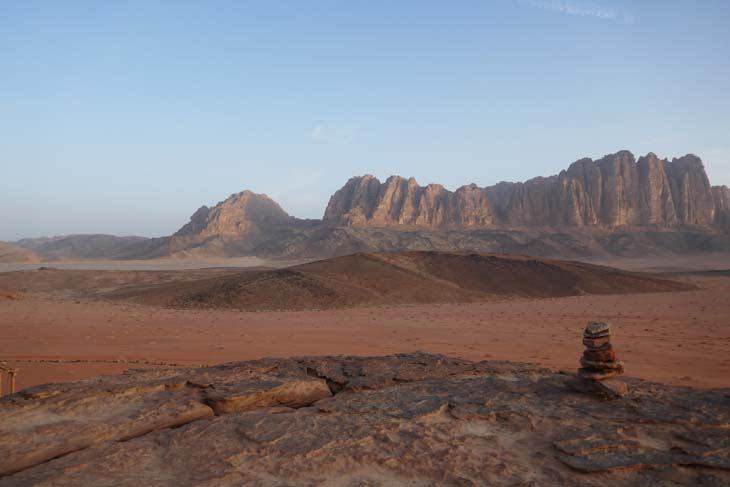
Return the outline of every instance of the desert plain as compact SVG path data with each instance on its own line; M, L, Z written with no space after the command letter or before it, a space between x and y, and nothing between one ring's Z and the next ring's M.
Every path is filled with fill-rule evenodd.
M480 301L385 305L347 306L328 309L257 311L208 308L188 308L100 298L97 291L136 288L219 277L254 269L221 267L169 270L171 266L146 264L145 270L109 270L115 263L107 263L103 270L79 270L68 264L65 269L25 270L0 273L0 358L19 370L16 389L52 382L66 382L133 369L214 364L267 357L289 357L319 355L381 355L421 351L474 360L505 360L530 363L557 370L576 370L582 349L580 333L588 320L603 320L612 322L615 348L625 364L627 376L674 385L708 388L730 387L730 272L723 272L730 260L727 255L707 254L699 257L635 259L601 263L642 271L697 287L684 291L535 298L508 295Z

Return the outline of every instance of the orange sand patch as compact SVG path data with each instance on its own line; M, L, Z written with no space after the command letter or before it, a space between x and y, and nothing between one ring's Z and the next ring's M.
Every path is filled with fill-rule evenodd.
M147 366L143 364L124 364L125 360L195 364L208 364L272 356L343 354L375 355L422 350L473 359L498 359L532 362L555 368L576 369L582 348L581 331L587 319L611 320L614 325L614 344L621 359L625 362L628 375L672 384L699 387L730 387L730 277L699 277L691 279L702 288L689 292L624 295L588 296L461 304L421 305L317 311L277 312L241 312L226 310L175 310L120 303L73 301L27 294L23 300L0 300L0 358L19 367L18 388L51 381L72 380ZM90 360L96 363L40 363L35 361L46 360Z

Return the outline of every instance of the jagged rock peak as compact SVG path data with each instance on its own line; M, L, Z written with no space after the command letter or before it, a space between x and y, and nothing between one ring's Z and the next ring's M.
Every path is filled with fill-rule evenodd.
M452 192L437 184L419 186L413 177L407 180L399 176L391 176L383 183L371 175L351 178L346 185L332 196L324 215L324 221L331 225L360 226L478 227L499 226L518 227L635 226L673 227L679 225L706 225L722 223L729 219L725 191L711 187L700 158L692 154L670 160L660 159L653 151L638 159L627 149L597 159L581 158L557 175L533 178L523 183L502 182L483 189L471 183Z
M174 236L244 234L268 225L288 222L293 219L274 201L264 194L259 194L246 190L232 195L230 197L211 208L203 206L192 215L189 222L178 231Z
M486 225L491 223L491 215L486 204L486 193L475 185L465 186L454 192L448 190L441 185L433 183L421 187L414 178L404 178L400 176L391 176L383 183L373 176L366 175L352 178L330 198L324 217L326 223L337 225L356 226L368 225L379 226L404 225L431 227L449 225L465 226Z

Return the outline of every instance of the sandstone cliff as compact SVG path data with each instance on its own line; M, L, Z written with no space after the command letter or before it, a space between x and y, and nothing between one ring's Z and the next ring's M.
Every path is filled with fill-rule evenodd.
M621 151L596 161L586 158L575 162L555 176L534 178L523 183L501 183L483 189L473 185L463 186L453 192L440 185L419 186L415 180L392 176L383 183L369 175L350 179L345 186L332 196L324 215L324 222L332 225L359 226L478 227L571 227L598 226L608 228L623 226L649 226L669 228L681 225L704 225L721 224L728 221L727 187L711 187L701 160L693 155L662 161L652 152L637 160L629 151Z
M726 186L715 186L712 188L715 210L715 223L719 225L730 225L730 189Z
M324 219L326 223L338 225L378 225L382 226L395 225L436 226L448 225L475 226L482 226L494 223L487 199L486 191L473 185L461 187L455 192L448 191L441 185L433 184L423 187L419 186L414 178L407 179L397 176L392 176L383 183L371 175L351 178L346 185L332 196L325 212Z

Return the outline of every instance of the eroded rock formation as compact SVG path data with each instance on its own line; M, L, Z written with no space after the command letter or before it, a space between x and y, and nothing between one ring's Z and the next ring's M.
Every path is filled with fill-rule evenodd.
M577 161L555 176L534 178L523 183L501 183L485 188L469 185L452 192L437 184L420 187L413 178L407 180L393 175L383 183L371 175L350 179L345 186L333 195L325 212L324 222L335 225L358 226L479 227L499 226L518 227L578 227L597 226L608 228L623 226L651 226L667 228L683 225L708 225L727 221L727 187L711 187L701 160L693 155L662 161L653 152L636 160L629 151L621 151L595 161L586 158Z
M246 255L251 253L261 240L271 239L275 235L277 229L295 226L299 220L290 216L274 201L264 194L258 194L247 190L235 194L211 208L202 205L191 217L190 221L163 243L171 253L182 251L200 250L203 255Z
M358 178L351 178L343 188L333 195L324 215L325 222L346 225L397 225L438 226L451 224L465 226L484 226L493 223L485 191L473 185L461 187L455 192L450 192L440 185L432 184L425 187L419 186L414 178L406 179L396 176L389 177L383 185L373 176L368 175Z
M523 183L502 182L482 189L473 184L450 191L438 184L420 186L415 179L392 176L383 183L371 175L352 178L331 197L322 220L303 220L289 216L278 204L265 195L242 191L210 208L203 205L178 232L170 236L149 239L100 235L85 235L23 240L16 243L44 258L92 258L143 259L174 256L197 257L324 258L361 251L425 250L511 252L556 257L619 255L637 256L660 253L723 252L730 249L730 190L725 186L711 187L700 158L690 155L668 161L650 153L636 160L629 151L621 151L598 160L580 159L555 176L534 178ZM4 252L0 242L0 262L24 259L16 252Z
M485 190L472 185L461 187L456 192L452 192L437 184L431 184L425 187L419 186L414 178L406 179L393 175L383 183L373 176L367 176L351 178L342 189L338 190L331 198L324 215L324 221L329 224L362 226L371 225L379 226L400 225L423 226L429 227L449 225L470 226L486 226L495 222L490 210Z
M176 237L194 236L224 235L228 234L237 235L242 235L259 231L271 225L287 223L293 219L275 202L267 196L246 190L233 195L211 208L203 206L192 215L189 223L185 225L172 236Z
M475 363L447 357L420 353L382 357L309 357L293 359L267 359L196 369L163 369L140 371L67 384L51 384L24 390L0 401L0 486L54 485L188 486L239 485L318 485L336 481L336 485L664 485L728 485L730 478L727 425L730 421L730 390L704 391L670 387L631 379L630 393L613 401L575 391L566 384L571 377L524 364L490 361Z
M714 186L712 189L715 208L715 223L724 226L730 226L730 189L726 186Z

